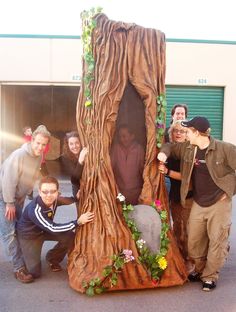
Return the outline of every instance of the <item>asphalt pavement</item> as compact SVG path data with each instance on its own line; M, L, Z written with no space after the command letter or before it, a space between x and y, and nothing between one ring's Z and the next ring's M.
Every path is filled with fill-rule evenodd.
M30 284L22 284L15 279L12 272L12 267L5 257L2 245L0 245L0 312L62 312L66 311L71 312L124 312L128 311L143 312L174 312L178 311L185 312L206 312L210 311L219 312L236 312L236 296L235 292L236 270L236 197L233 198L233 213L231 233L230 239L231 243L230 255L221 273L216 289L210 293L202 292L200 283L191 283L189 282L182 286L161 289L130 291L123 291L107 293L89 298L84 294L79 293L70 288L66 271L54 273L49 270L44 257L47 250L51 247L53 243L45 243L43 250L42 257L43 273L41 278ZM70 205L66 210L59 206L56 218L61 221L73 220L76 216L76 210L74 205ZM70 185L69 181L62 181L61 186L62 193L66 195L70 195ZM66 268L66 259L63 263L64 269Z

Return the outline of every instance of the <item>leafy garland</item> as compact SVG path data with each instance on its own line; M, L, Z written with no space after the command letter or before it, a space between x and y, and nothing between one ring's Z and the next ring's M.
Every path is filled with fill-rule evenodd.
M81 13L82 25L82 31L83 53L83 57L86 65L84 69L84 95L86 99L85 103L85 107L92 107L92 100L93 102L91 91L91 83L93 79L94 81L94 74L95 60L93 56L92 45L92 33L94 29L96 26L96 22L93 18L95 14L100 13L101 13L103 8L99 7L97 8L92 8L88 11L84 11Z
M111 258L113 261L112 265L109 265L104 268L102 274L105 277L102 281L99 277L92 279L88 282L83 281L82 285L86 290L86 294L89 296L93 296L96 294L100 294L105 291L117 285L118 279L118 274L122 272L122 269L125 264L129 262L134 260L134 257L132 255L132 250L125 249L117 255L113 255Z
M162 144L163 134L164 136L165 130L165 125L166 109L167 105L166 96L165 94L161 94L156 98L157 102L157 107L156 124L157 130L156 135L157 147L160 148Z
M122 194L118 194L117 198L122 202L123 215L128 226L132 234L132 238L135 240L137 248L139 252L138 262L143 264L147 269L151 276L153 284L156 286L162 275L164 271L167 267L167 261L165 257L167 253L168 249L169 240L167 236L167 233L169 229L169 226L166 221L167 219L167 212L161 209L161 203L158 199L152 205L153 208L156 209L160 216L162 224L160 238L160 249L159 253L155 253L153 254L147 246L145 241L141 237L141 232L139 232L134 220L129 218L129 213L135 209L132 205L126 205L125 198ZM105 277L102 281L99 277L92 279L88 282L83 281L82 286L86 289L86 293L88 296L92 296L96 294L100 294L105 291L117 285L118 278L118 274L122 272L122 269L125 264L136 259L132 256L132 250L125 249L117 255L113 255L111 258L113 261L112 265L109 265L104 268L102 274Z
M162 222L160 238L160 251L157 253L152 253L150 249L147 247L146 242L141 238L141 232L139 232L135 223L132 219L129 218L129 213L135 209L132 205L126 205L125 201L123 201L123 214L126 222L132 233L132 237L135 241L139 254L138 260L146 267L150 274L154 284L157 284L161 277L164 271L167 267L167 261L165 257L167 253L168 249L169 240L167 235L168 229L169 231L169 226L167 222L167 212L163 210L161 204L160 200L156 200L152 205L153 208L156 209L160 216L161 222Z

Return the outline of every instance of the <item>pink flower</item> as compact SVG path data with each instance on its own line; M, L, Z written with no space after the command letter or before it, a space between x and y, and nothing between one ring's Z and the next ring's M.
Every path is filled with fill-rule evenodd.
M124 249L123 252L124 255L127 256L131 256L132 254L132 250Z
M158 199L155 200L155 204L157 207L161 206L161 201Z
M135 259L132 254L132 250L124 249L123 252L122 252L125 257L125 263L127 263L134 260Z

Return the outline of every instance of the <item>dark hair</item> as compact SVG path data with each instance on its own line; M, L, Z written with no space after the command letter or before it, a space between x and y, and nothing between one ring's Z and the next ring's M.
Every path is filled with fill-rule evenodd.
M211 128L209 128L205 131L207 132L202 132L198 130L193 127L189 127L189 130L190 128L193 132L197 132L198 131L201 136L209 137L210 136Z
M27 126L23 127L23 132L24 134L26 130L31 129L31 127L30 126Z
M120 130L123 129L127 129L130 134L134 134L134 131L127 125L129 124L120 124L118 128L118 131L117 131L119 135Z
M78 161L77 157L70 151L69 146L69 139L72 138L78 138L79 142L80 141L78 132L74 131L67 133L66 134L64 138L63 151L63 155L73 161L76 162Z
M174 105L171 110L171 115L172 117L175 113L176 108L180 107L183 108L184 108L185 112L185 118L187 118L188 112L188 106L185 104L180 104L182 103L178 104L178 103Z
M47 183L51 183L56 185L58 191L59 187L59 185L58 180L54 177L50 176L46 176L42 178L41 178L39 182L39 189L41 189L42 184Z

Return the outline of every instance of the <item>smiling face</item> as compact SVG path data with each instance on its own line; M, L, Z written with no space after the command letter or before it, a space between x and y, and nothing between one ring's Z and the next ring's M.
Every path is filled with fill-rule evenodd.
M37 134L36 136L32 138L31 143L32 151L34 155L34 156L38 156L42 155L43 152L46 146L49 141L49 138L44 136L41 134Z
M79 155L80 149L81 148L79 140L77 137L72 137L68 139L68 146L70 151L75 155Z
M178 120L182 120L186 119L186 115L185 108L183 107L176 107L175 111L172 117L173 122L174 121Z
M173 143L174 142L181 142L179 143L186 141L187 137L187 129L179 124L177 124L173 126L173 129L171 129L171 134Z
M51 207L56 200L58 196L58 189L56 184L54 183L42 183L42 184L39 190L39 194L42 199L42 200L46 206Z

